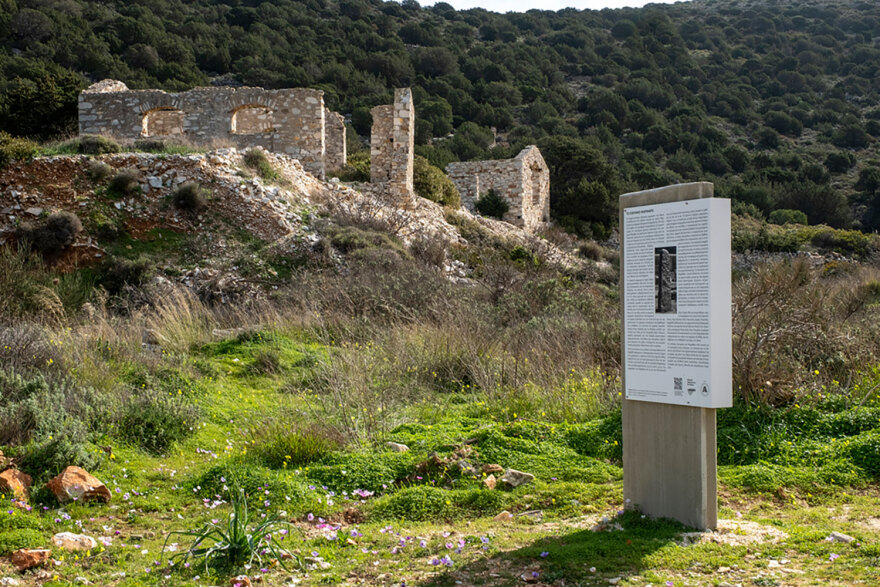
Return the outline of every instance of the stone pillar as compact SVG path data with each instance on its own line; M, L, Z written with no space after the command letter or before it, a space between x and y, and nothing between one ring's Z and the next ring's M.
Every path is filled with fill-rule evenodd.
M393 138L392 127L392 121L393 105L381 105L371 109L372 123L370 144L371 148L371 183L377 184L386 183L391 180L391 158Z
M325 109L325 170L330 171L342 168L346 163L346 130L343 117L339 114Z
M414 193L413 184L414 150L414 124L415 114L411 88L395 89L395 96L393 105L392 148L391 173L390 181L393 187L400 190L411 197Z

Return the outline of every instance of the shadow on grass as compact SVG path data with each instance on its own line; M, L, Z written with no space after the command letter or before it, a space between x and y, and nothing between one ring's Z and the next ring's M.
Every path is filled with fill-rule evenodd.
M644 518L637 512L626 512L609 523L610 529L600 531L582 530L558 537L543 538L526 547L500 553L485 559L452 568L445 574L433 577L419 584L425 587L436 587L456 585L521 585L530 583L544 585L556 583L568 585L608 584L609 578L638 574L652 565L646 560L655 552L673 542L681 533L693 530L677 522ZM624 529L614 529L615 523Z

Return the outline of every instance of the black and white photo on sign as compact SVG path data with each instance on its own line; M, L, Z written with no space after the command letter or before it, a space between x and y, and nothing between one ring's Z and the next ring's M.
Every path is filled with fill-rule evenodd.
M655 289L655 313L677 313L677 293L676 286L677 282L676 247L671 245L666 247L658 247L654 249Z

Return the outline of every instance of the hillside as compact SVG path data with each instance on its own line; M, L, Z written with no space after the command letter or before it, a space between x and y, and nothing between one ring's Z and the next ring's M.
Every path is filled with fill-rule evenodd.
M444 2L425 9L413 1L326 0L229 3L153 0L149 4L76 0L5 0L0 11L0 129L45 140L75 129L75 94L92 80L118 78L133 88L181 89L212 83L240 83L270 87L308 86L323 89L328 106L345 114L360 137L369 136L369 107L388 102L392 87L413 86L419 115L418 151L442 169L449 160L510 157L527 144L538 143L551 167L554 215L582 234L602 236L615 217L614 197L625 191L696 178L717 181L719 193L738 201L737 210L761 217L778 208L803 210L812 223L877 228L876 196L880 187L880 165L876 137L880 132L875 38L880 32L880 8L869 2L776 2L700 1L635 9L497 14L478 9L457 12Z

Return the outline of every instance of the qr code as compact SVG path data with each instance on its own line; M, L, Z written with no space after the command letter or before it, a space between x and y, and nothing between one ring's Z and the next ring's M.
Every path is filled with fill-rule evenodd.
M682 391L683 389L683 378L681 377L674 377L674 391Z

